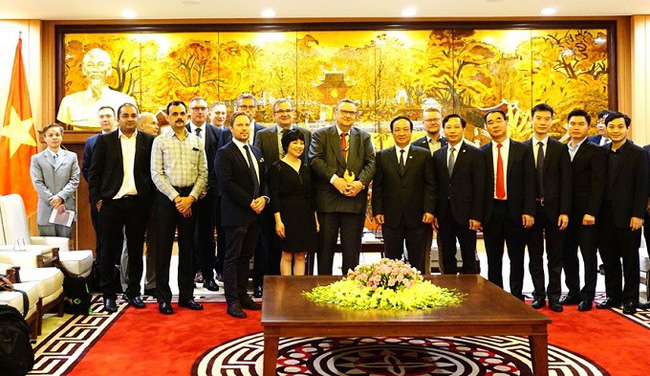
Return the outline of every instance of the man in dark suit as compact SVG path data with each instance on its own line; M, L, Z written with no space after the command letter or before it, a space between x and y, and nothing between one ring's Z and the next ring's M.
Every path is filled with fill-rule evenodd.
M337 104L335 114L335 125L317 130L313 133L309 154L310 165L313 171L317 211L320 224L318 262L318 275L332 275L334 250L340 229L341 244L343 251L343 275L358 265L367 203L367 188L375 173L375 155L370 135L363 130L354 126L357 114L357 107L354 101L344 98Z
M216 163L222 195L222 223L225 229L226 247L223 276L228 315L238 318L246 318L246 313L241 309L260 310L260 306L252 301L247 292L248 272L249 263L259 238L260 228L259 216L270 199L266 193L264 158L258 149L248 143L251 134L250 127L251 118L243 112L234 112L230 122L230 130L233 137L231 141L217 151Z
M638 305L639 289L639 251L641 234L648 198L647 152L627 139L631 119L626 115L619 112L612 112L606 117L607 133L612 142L605 147L608 155L607 180L601 213L598 223L598 238L602 260L604 264L607 299L596 307L600 309L618 307L623 303L623 313L634 314ZM621 282L621 274L624 274L624 287ZM621 271L621 258L623 263Z
M595 145L599 146L603 146L611 142L611 141L607 136L605 121L605 119L611 111L607 110L603 110L598 113L597 128L598 134L596 135L587 137L587 141Z
M375 220L381 225L384 239L384 251L387 258L400 260L403 256L404 244L405 241L409 263L424 274L425 268L425 253L430 247L429 239L435 210L435 172L432 156L424 149L411 145L413 124L409 118L401 116L391 120L390 127L396 146L379 151L376 158L376 172L373 182L372 207Z
M98 111L99 122L102 132L88 138L84 147L83 159L81 169L82 174L86 181L89 182L89 171L91 163L93 150L97 140L100 135L109 133L115 131L115 110L109 106L103 106ZM97 263L101 258L102 251L101 230L101 225L99 219L99 213L97 210L96 206L91 204L91 218L96 238L96 247ZM89 196L89 203L90 201L90 194Z
M546 295L548 294L549 308L556 313L564 310L559 302L561 291L561 277L565 231L569 223L569 216L571 208L571 163L568 151L565 145L552 138L548 134L551 128L554 111L548 104L542 103L533 107L532 112L533 137L523 143L533 150L535 162L536 210L535 215L535 223L527 232L527 241L529 253L529 268L532 278L534 287L532 308L538 309L546 306ZM548 261L548 272L549 278L548 289L545 288L545 277L543 261L543 256L545 247Z
M97 139L89 173L89 184L92 202L100 213L102 225L102 240L105 254L100 261L100 287L103 293L105 310L110 313L116 312L116 287L113 281L113 258L122 252L122 229L125 228L127 247L129 253L128 272L128 287L126 292L128 303L135 308L145 308L144 304L140 298L140 284L143 268L142 262L144 235L151 208L153 188L150 172L150 160L153 137L143 132L137 132L138 111L135 105L126 103L117 110L119 125L118 131L102 135Z
M423 117L422 122L427 135L413 142L413 145L427 149L433 157L433 153L443 147L447 144L447 140L440 135L441 126L443 118L439 107L426 107L423 111Z
M569 290L567 296L559 301L561 305L578 304L578 311L591 311L595 294L597 275L597 230L595 223L600 211L605 184L607 163L607 156L605 150L586 141L591 118L585 110L574 110L569 113L568 117L570 140L567 146L571 160L572 172L572 198L571 213L565 239L564 250L563 267L566 277L565 282ZM584 267L584 287L580 290L578 246L582 255Z
M296 129L304 135L305 141L305 145L309 145L311 138L311 131L305 128L294 126L294 112L293 103L289 100L285 98L280 98L275 101L272 107L276 125L265 128L258 132L254 145L262 152L266 165L270 166L284 156L283 149L280 142L283 134L287 131L292 129ZM269 241L269 252L265 263L255 263L256 270L254 270L253 279L254 286L262 286L262 282L264 274L279 275L280 258L281 252L277 246L276 238L273 233L274 225L273 213L266 209L261 215L262 225L263 237ZM303 159L307 163L307 153L303 153ZM266 266L262 271L256 268Z
M442 269L445 274L454 274L458 272L456 257L456 240L460 244L462 260L462 274L474 274L478 273L476 265L476 232L480 229L484 211L485 163L483 154L479 149L463 141L466 124L466 120L456 114L452 114L445 117L442 124L449 143L434 153L436 172L437 190L436 225L442 253Z
M530 148L509 138L507 132L507 117L503 111L498 109L487 112L484 118L488 132L492 138L491 142L481 147L484 153L486 168L484 231L484 237L488 262L488 279L503 288L502 266L504 239L507 245L510 262L510 289L512 294L523 301L524 257L526 238L526 229L532 227L535 221L535 169L533 156Z
M263 276L268 264L268 257L270 246L270 239L267 235L272 233L272 226L262 222L263 229L260 232L260 238L256 246L254 259L253 276L254 291L253 296L257 298L262 297L263 291L262 282L263 284ZM247 93L242 93L237 99L235 106L235 112L244 112L251 119L250 126L250 133L249 142L251 145L255 143L258 132L266 128L256 123L255 119L257 106L256 98L251 94ZM228 127L223 129L222 135L220 140L219 147L226 145L232 138L231 129ZM218 253L217 258L217 268L223 264L223 260L224 255Z
M206 155L208 171L208 180L206 190L202 192L196 204L196 220L193 253L194 267L195 271L201 271L204 287L211 291L218 291L219 288L214 279L215 255L216 243L214 233L217 203L216 173L214 169L214 161L221 133L220 129L207 122L207 101L200 97L195 97L190 102L190 120L186 125L187 131L195 135L202 141Z

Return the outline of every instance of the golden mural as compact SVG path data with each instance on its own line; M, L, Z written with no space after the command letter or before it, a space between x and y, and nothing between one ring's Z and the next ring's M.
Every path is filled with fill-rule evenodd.
M415 138L424 134L419 121L424 101L434 100L440 104L444 114L459 113L468 120L467 139L478 144L488 141L481 116L489 109L499 107L510 114L510 136L520 140L530 137L530 108L539 101L549 103L558 112L551 134L559 138L565 135L565 115L575 108L583 108L593 115L608 106L608 37L606 29L496 30L442 29L436 30L386 31L219 32L173 33L65 33L64 96L86 90L87 82L82 69L84 55L95 47L109 52L113 69L108 79L109 89L131 96L143 111L157 112L173 99L187 100L196 95L206 97L209 101L224 101L231 107L239 93L252 93L259 99L258 122L272 123L271 105L276 98L285 97L292 99L296 107L296 120L300 126L316 128L332 122L334 106L338 100L347 97L360 101L359 125L372 132L377 148L392 146L392 139L387 132L390 120L398 115L407 115L416 122Z

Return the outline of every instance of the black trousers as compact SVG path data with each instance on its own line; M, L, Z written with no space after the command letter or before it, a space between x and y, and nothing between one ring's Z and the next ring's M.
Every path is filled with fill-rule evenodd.
M209 189L204 197L196 202L194 206L196 209L196 221L193 242L193 265L195 271L201 270L205 283L214 279L214 271L216 248L216 244L214 232L216 216L216 195L214 189Z
M560 231L557 222L557 218L554 222L549 220L545 207L538 202L536 208L535 222L533 226L526 231L527 235L527 242L529 254L529 269L532 279L534 287L533 295L534 299L545 299L548 294L548 301L558 302L561 294L561 275L563 260L563 247L565 235L565 231ZM545 289L545 275L543 261L543 255L546 247L547 265L549 277L548 287Z
M150 206L146 204L137 195L114 200L104 200L100 212L102 227L103 255L100 260L100 288L106 298L116 299L116 283L120 283L114 279L115 260L120 258L123 247L123 239L122 232L125 228L129 260L128 265L128 287L126 293L128 297L135 297L140 295L140 281L142 277L143 269L142 257L143 253L144 236L150 213Z
M597 239L598 233L596 225L586 226L582 224L583 216L570 217L569 225L567 229L565 238L563 267L565 275L565 283L568 289L568 297L579 297L583 300L593 301L595 294L598 270L597 251ZM580 289L578 250L578 246L583 259L585 279L583 288Z
M423 274L425 270L425 252L430 249L432 243L426 243L430 236L431 228L429 224L423 223L419 226L411 228L403 225L395 228L386 226L382 226L382 230L384 238L384 252L386 258L398 260L402 258L404 251L404 243L406 243L406 247L408 254L408 262Z
M215 225L217 229L217 235L216 244L217 248L216 252L215 269L218 274L223 275L224 262L226 247L225 235L225 231L221 223L221 200L222 196L218 195L220 196L216 196L215 203L215 214L216 212L215 221Z
M169 272L175 233L177 228L178 238L178 256L179 260L178 271L179 301L186 301L193 298L193 277L192 256L193 238L196 220L195 205L192 206L192 216L185 218L176 208L175 203L162 193L158 192L156 207L157 223L157 241L158 251L156 259L156 283L158 302L171 302L172 295L169 283ZM181 197L186 197L191 192L192 186L182 188L176 188Z
M454 274L458 273L456 254L456 242L457 238L461 249L462 265L461 274L477 274L478 272L476 265L476 231L469 229L469 223L460 224L455 221L450 210L448 210L444 218L439 218L439 231L438 235L441 243L440 251L443 265L442 268L445 274Z
M606 295L616 302L631 302L638 303L640 275L639 253L641 230L633 231L628 227L618 228L614 221L611 204L604 204L597 222L598 226L598 240L605 271ZM620 274L624 274L624 284L623 286Z
M320 225L318 259L318 275L332 275L334 254L340 229L340 235L343 257L342 267L343 275L346 275L349 269L354 269L359 263L359 256L361 248L361 242L365 218L363 214L344 213L337 212L333 213L318 213L318 217Z
M226 251L225 251L223 275L226 301L229 305L237 302L241 299L247 296L247 289L249 265L250 261L259 238L260 228L259 221L255 220L249 226L229 226L224 228L225 232Z
M153 209L148 223L146 233L146 245L147 251L146 255L145 276L145 289L154 289L156 286L156 257L158 253L157 236L157 217L155 211L155 209L158 196L157 194L153 204L154 210Z
M492 215L488 223L484 226L484 238L488 262L488 279L503 289L503 278L502 271L504 248L504 240L508 248L508 254L510 261L510 275L509 277L511 294L523 301L524 257L526 238L525 230L521 222L521 218L510 218L506 201L500 200L494 200Z
M270 208L266 208L259 216L258 220L260 229L259 234L259 238L254 250L254 263L252 275L254 286L262 286L264 276L269 274L279 274L279 259L275 258L277 265L274 265L273 256L275 244L274 237L274 220ZM271 271L275 269L278 269L277 273Z
M90 204L91 210L91 219L96 238L96 258L98 263L100 263L103 248L102 243L102 239L101 222L99 212L96 207L96 205Z

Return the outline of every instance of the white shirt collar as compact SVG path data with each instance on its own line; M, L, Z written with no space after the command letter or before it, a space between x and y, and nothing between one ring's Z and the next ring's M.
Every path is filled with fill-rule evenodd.
M548 142L549 137L548 133L542 140L538 140L533 134L532 140L533 146L539 145L537 144L540 142L542 142L543 146L546 146Z
M232 140L233 142L238 148L243 149L244 146L249 144L242 143L242 142L238 140L233 137Z
M411 143L408 143L403 149L396 145L395 144L395 149L398 156L399 156L401 150L404 150L407 155L410 149Z
M130 138L123 134L121 130L121 129L118 128L118 139L122 138L124 135L124 138L131 140L131 139L135 139L135 136L136 138L138 133L137 128L134 132Z
M455 146L452 146L449 142L447 145L449 150L453 147L454 149L454 150L458 151L463 145L463 144L465 141L464 137L463 137L460 142L458 142Z
M343 130L340 129L338 125L335 125L337 132L339 136L340 137L343 132L344 134ZM351 132L351 130L353 128L349 128L351 129L346 132L348 135L349 136Z
M50 153L53 158L54 158L55 154L57 157L61 155L61 150L62 150L60 147L58 152L55 152L49 148L46 149L50 152Z
M510 143L510 138L508 137L501 142L503 148L504 147L508 147ZM498 142L492 140L493 148L494 149L496 150L497 148Z
M282 133L282 132L284 129L278 125L276 123L276 129L277 133ZM290 130L294 129L294 125L292 123L289 128L286 130Z
M578 149L587 139L587 137L584 138L584 139L574 146L570 146L572 145L572 140L570 140L568 144L567 144L570 149Z

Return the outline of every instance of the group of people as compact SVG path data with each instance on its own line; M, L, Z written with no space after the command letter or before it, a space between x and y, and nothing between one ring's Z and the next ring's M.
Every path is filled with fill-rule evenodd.
M564 305L577 304L580 311L592 310L596 284L598 247L605 267L607 299L596 308L621 307L625 313L634 313L639 303L639 245L650 196L648 164L649 153L627 139L631 120L625 113L605 112L599 115L599 130L606 129L597 141L587 136L592 121L587 111L575 110L568 115L570 141L566 145L548 136L556 112L545 103L532 108L533 138L523 143L508 138L508 117L499 109L487 111L483 121L492 141L478 148L464 140L466 121L458 114L443 116L438 106L423 109L424 137L412 142L413 121L401 115L389 123L395 146L375 153L370 134L356 126L357 106L351 99L342 99L335 108L335 124L313 131L294 125L294 107L289 99L278 99L272 106L275 124L266 128L255 122L256 98L248 93L240 95L227 125L225 104L218 102L209 106L204 98L169 102L165 112L170 129L160 132L155 115L139 112L135 104L125 103L116 110L103 106L97 113L102 133L87 140L82 171L89 184L93 223L97 232L100 282L106 312L115 312L118 283L114 276L115 265L122 263L128 304L142 309L141 288L143 243L147 239L146 293L156 292L161 314L172 314L169 272L174 236L178 233L178 268L179 306L195 310L204 308L193 299L195 275L200 270L205 288L217 291L215 277L223 279L229 316L246 318L245 310L261 309L247 293L249 262L254 255L254 297L262 296L264 274L305 275L307 253L317 253L318 275L332 274L334 253L340 239L343 272L358 266L370 187L374 220L381 224L386 258L404 258L422 272L436 230L444 273L476 273L476 231L483 231L488 261L488 279L503 288L504 242L510 261L510 293L523 300L524 251L528 247L534 289L532 306L561 312ZM70 228L47 223L52 210L73 209L79 171L76 156L60 148L63 128L53 123L43 130L48 148L32 158L31 173L39 195L39 231L44 235L70 236ZM579 277L578 247L583 257L585 278L581 285ZM565 271L568 294L561 299L561 270ZM457 268L457 243L461 245L462 267ZM543 253L547 253L548 285L545 280Z

